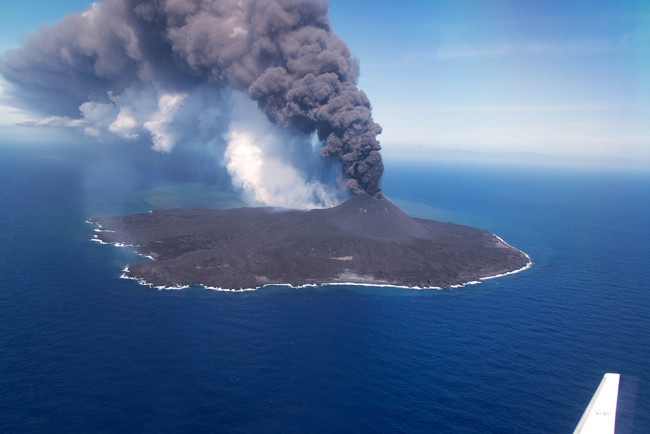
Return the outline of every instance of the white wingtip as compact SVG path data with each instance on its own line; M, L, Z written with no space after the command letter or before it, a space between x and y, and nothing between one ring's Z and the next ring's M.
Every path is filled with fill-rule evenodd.
M587 407L573 434L613 434L615 431L615 424L620 374L616 373L606 373Z

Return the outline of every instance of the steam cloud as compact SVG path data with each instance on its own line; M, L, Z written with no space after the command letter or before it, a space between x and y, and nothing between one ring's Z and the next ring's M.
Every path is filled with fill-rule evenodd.
M306 208L311 209L323 206L330 207L336 204L333 200L336 196L334 189L316 180L310 180L284 158L279 157L287 154L287 148L302 150L293 158L304 159L309 157L300 146L302 137L291 130L283 130L267 122L249 99L236 95L230 104L234 109L230 115L231 121L225 137L227 142L224 158L227 170L231 177L233 185L242 189L247 199L273 206L288 208Z
M219 135L227 139L226 164L235 184L250 191L258 200L268 202L264 195L273 195L272 177L262 175L261 164L267 172L273 167L305 187L303 195L326 203L327 189L296 171L290 174L283 160L273 154L282 145L246 130L244 123L233 121L224 105L233 91L246 93L275 125L307 137L315 132L321 144L321 155L339 159L349 190L381 196L379 181L383 171L377 136L382 128L372 120L369 99L356 86L358 64L343 41L333 34L327 15L328 2L312 0L108 0L94 4L86 13L70 15L54 26L43 28L21 48L10 53L0 65L0 71L13 85L15 96L29 108L48 117L33 124L69 126L82 129L87 135L99 138L112 135L128 140L149 136L155 150L168 152L182 140L210 141Z

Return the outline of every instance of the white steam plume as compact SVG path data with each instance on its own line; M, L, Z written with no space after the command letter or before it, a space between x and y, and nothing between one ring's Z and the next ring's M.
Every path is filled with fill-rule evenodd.
M291 137L287 132L269 123L251 103L240 96L235 96L234 120L225 136L227 145L224 156L224 162L235 187L241 189L246 199L254 203L277 207L297 209L309 209L334 206L338 201L338 193L335 189L315 180L308 180L304 172L292 165L290 154L285 150L293 148L287 144L292 142L299 147L309 146L308 136Z

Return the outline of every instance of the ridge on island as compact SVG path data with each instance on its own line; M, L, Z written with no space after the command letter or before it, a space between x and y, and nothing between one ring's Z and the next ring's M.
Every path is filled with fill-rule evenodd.
M152 258L151 262L130 264L122 277L132 278L153 286L175 288L192 285L232 290L254 288L272 284L299 286L314 284L345 283L431 288L449 288L520 270L531 266L529 257L489 232L466 226L409 217L385 197L378 198L361 193L332 208L303 211L262 207L223 210L209 209L169 209L123 217L101 217L88 220L100 226L94 240L119 245L134 245L139 254Z

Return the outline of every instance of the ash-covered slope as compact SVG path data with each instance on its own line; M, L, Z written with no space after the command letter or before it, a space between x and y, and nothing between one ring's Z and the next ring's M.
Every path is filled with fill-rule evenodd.
M363 193L351 198L337 207L306 212L265 208L244 208L227 210L195 209L156 210L150 213L123 217L103 217L90 220L101 227L93 239L107 243L136 244L138 253L153 258L152 262L131 264L126 268L125 277L139 279L154 286L176 287L194 284L229 289L255 288L270 284L290 284L294 286L329 283L358 283L416 287L437 287L446 288L521 269L530 263L525 253L511 247L489 232L465 226L411 218L385 198L379 199Z
M428 238L428 232L426 227L407 215L385 197L379 198L363 193L352 197L336 207L317 211L323 214L326 221L346 232L352 232L375 237L391 237Z

